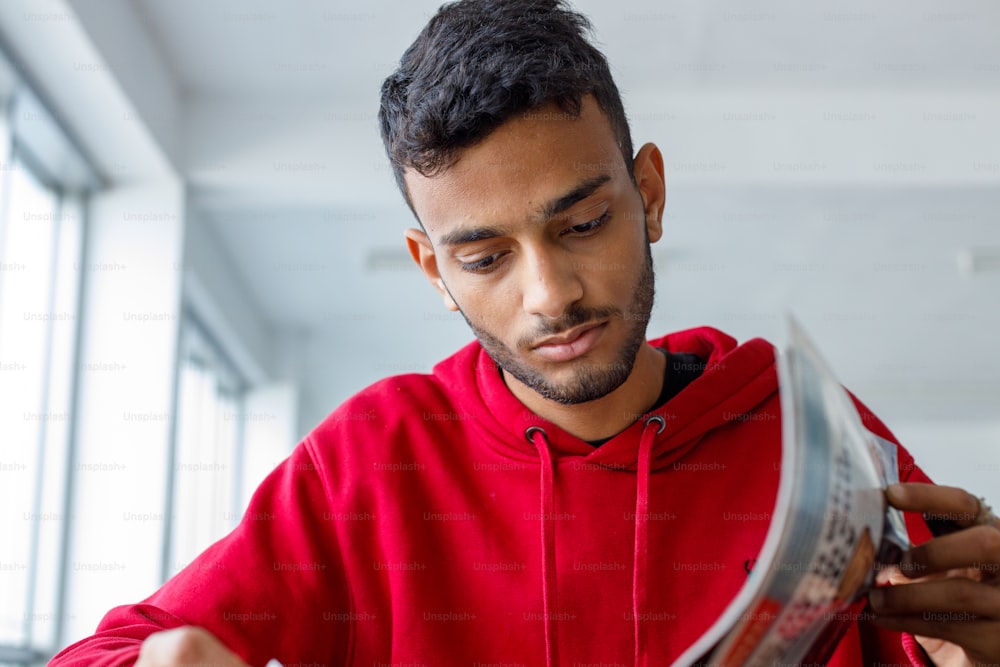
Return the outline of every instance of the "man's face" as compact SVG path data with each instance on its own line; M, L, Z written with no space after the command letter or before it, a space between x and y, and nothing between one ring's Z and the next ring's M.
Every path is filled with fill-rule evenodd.
M595 400L615 390L629 377L645 332L653 302L654 279L649 243L659 239L663 193L662 162L655 147L647 144L636 157L637 188L627 172L609 123L591 97L585 97L581 116L573 118L552 104L513 118L475 146L463 150L458 161L441 174L428 178L409 170L405 175L410 197L427 234L412 229L408 234L411 252L451 309L460 311L489 355L504 370L508 384L517 381L546 398L566 405Z

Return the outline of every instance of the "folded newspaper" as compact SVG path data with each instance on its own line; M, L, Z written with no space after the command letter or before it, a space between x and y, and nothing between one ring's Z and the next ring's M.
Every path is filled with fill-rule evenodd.
M899 479L894 445L867 431L846 389L839 384L797 322L789 316L789 342L777 360L782 418L782 448L780 482L772 520L757 562L744 587L712 627L674 662L674 667L705 666L732 667L783 664L824 664L850 622L856 617L880 567L897 562L909 543L902 512L888 506L882 489Z

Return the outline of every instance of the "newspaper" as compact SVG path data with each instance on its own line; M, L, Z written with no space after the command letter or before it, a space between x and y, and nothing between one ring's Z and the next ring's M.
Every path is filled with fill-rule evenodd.
M674 667L705 665L724 667L768 665L824 664L845 630L858 614L881 566L895 563L910 545L902 513L888 506L882 489L899 480L895 446L866 430L847 392L836 380L797 322L789 315L789 343L777 358L782 416L782 447L780 480L772 521L756 564L745 585L713 626L674 662Z

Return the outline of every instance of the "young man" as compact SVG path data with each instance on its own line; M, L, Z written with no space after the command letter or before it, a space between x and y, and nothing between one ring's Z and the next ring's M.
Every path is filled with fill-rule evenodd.
M650 243L659 241L665 189L661 154L651 143L634 152L621 102L602 55L585 40L586 20L556 2L469 0L441 8L382 87L381 127L398 182L421 227L407 232L408 248L448 308L461 312L479 339L436 366L433 374L391 377L357 394L321 423L257 491L243 523L143 603L111 610L94 635L57 655L53 665L185 664L262 665L274 656L287 665L668 665L709 626L741 587L761 547L775 498L780 452L780 417L772 346L758 339L740 346L718 330L702 328L645 341L654 288ZM998 661L1000 594L989 578L1000 561L1000 532L975 498L958 489L902 484L889 497L902 509L960 515L967 529L913 549L903 569L939 578L895 587L871 598L875 621L853 622L829 658L829 665L930 664L925 648L940 665ZM929 481L900 447L900 472L905 482ZM910 514L910 534L921 542L931 537L919 514ZM889 431L860 405L868 427L889 440ZM922 647L902 631L927 635Z

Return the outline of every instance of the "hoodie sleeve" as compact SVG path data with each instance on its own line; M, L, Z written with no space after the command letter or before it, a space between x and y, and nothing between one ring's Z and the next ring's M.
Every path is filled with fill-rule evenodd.
M267 477L255 493L238 528L213 545L142 603L114 608L101 621L95 634L64 649L51 660L50 667L86 666L105 667L134 664L144 639L153 633L185 625L204 627L251 666L262 666L274 657L286 664L345 664L349 641L347 626L325 621L348 612L349 600L335 533L324 519L330 512L321 473L310 453L307 440Z

